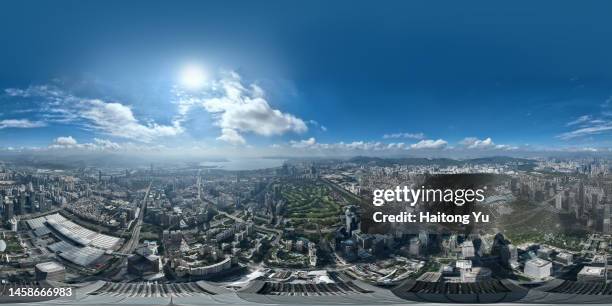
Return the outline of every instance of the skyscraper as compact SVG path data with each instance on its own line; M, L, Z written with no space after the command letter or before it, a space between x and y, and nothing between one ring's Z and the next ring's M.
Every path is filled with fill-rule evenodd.
M352 206L347 206L345 212L345 218L346 230L349 236L352 234L352 231L358 228L358 217L356 213L356 207L351 205Z
M26 207L26 196L25 192L22 192L20 195L18 202L17 210L16 214L21 215L26 214L25 205Z
M612 215L611 217L612 211L611 213L612 208L612 204L609 203L604 205L604 210L602 224L602 232L605 234L612 234L611 222Z
M3 207L3 213L4 221L7 222L14 216L13 205L12 200L7 200L9 201L4 202Z

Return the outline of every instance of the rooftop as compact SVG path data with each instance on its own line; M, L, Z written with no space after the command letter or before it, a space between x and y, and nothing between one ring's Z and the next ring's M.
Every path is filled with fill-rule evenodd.
M598 267L586 266L582 268L582 269L579 273L579 275L600 276L603 276L605 272L605 267Z
M65 267L61 265L56 262L50 261L52 262L48 262L40 263L35 266L38 270L49 273L52 272L56 272L65 270Z
M540 258L535 258L526 262L526 264L529 264L534 265L538 267L543 267L547 265L551 264L550 261L545 260Z

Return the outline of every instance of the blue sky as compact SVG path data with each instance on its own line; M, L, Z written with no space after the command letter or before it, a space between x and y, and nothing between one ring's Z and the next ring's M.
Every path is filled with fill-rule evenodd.
M108 1L5 1L0 4L0 104L0 146L75 149L130 150L155 147L190 148L286 154L312 151L336 154L340 152L394 154L410 154L419 150L476 150L497 154L513 150L605 150L612 145L612 25L610 2L519 1L510 3L438 1L389 1L382 3L346 1L263 2L245 1L142 2Z

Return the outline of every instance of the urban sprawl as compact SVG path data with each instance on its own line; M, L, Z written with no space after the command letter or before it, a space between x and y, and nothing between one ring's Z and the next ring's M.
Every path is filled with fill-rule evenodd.
M612 224L612 160L600 158L556 158L524 159L495 157L463 160L443 159L393 159L358 157L347 159L289 159L280 167L256 170L232 171L197 165L153 165L137 168L40 168L8 162L0 163L0 206L3 229L0 234L0 280L5 284L28 284L35 286L72 287L90 302L109 302L111 297L138 297L146 299L183 299L230 295L236 299L260 302L316 296L325 301L355 295L373 303L406 301L467 301L550 302L552 298L586 302L612 298ZM395 223L384 233L371 233L362 225L364 204L371 207L374 190L420 188L430 176L488 173L493 179L483 187L483 200L474 203L493 220L472 228L460 225L460 230L443 232L425 227L415 231L405 230L405 223Z

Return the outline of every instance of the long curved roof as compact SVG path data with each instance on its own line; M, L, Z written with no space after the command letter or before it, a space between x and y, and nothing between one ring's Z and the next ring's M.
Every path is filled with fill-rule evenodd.
M603 284L554 280L536 289L528 289L506 280L481 283L458 283L451 285L436 283L425 284L412 279L390 290L376 287L354 280L349 284L339 284L331 287L319 286L297 286L267 281L255 280L242 290L235 292L204 281L168 284L146 283L117 283L98 281L77 285L75 297L27 303L27 305L271 305L337 305L341 304L362 305L380 305L433 304L447 303L451 304L464 303L472 304L487 303L520 304L551 304L580 305L587 304L612 305L612 295ZM0 302L6 302L0 296Z

